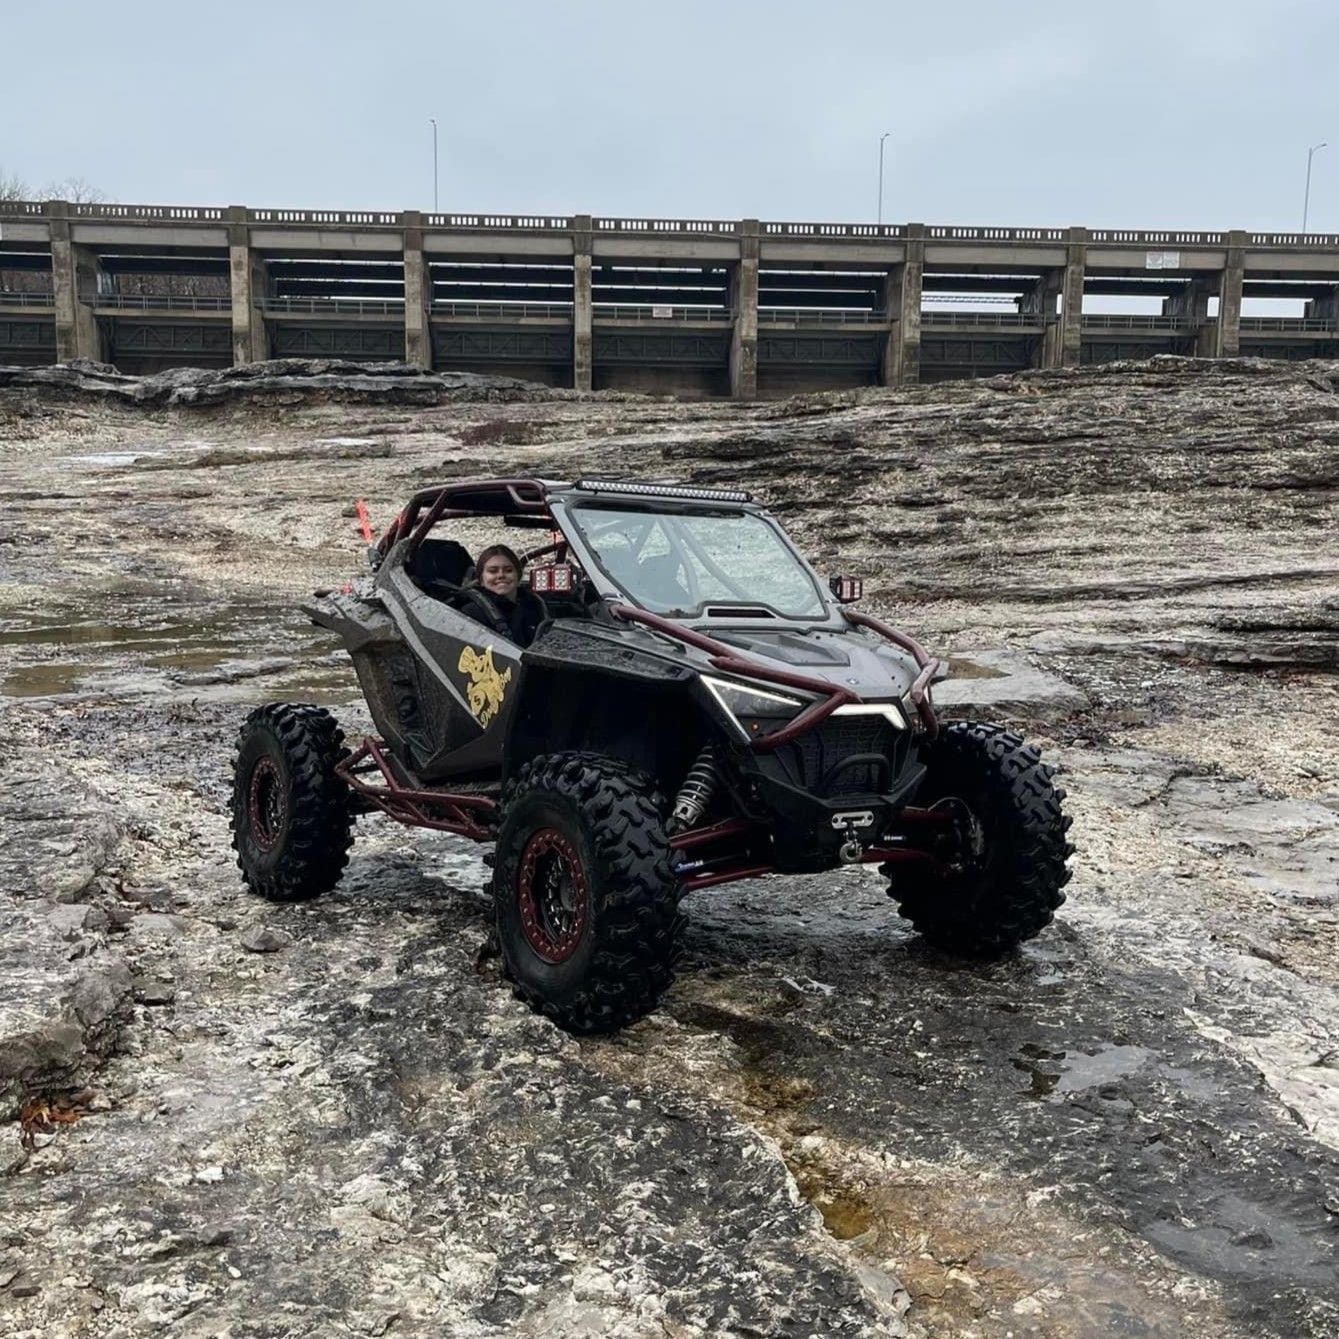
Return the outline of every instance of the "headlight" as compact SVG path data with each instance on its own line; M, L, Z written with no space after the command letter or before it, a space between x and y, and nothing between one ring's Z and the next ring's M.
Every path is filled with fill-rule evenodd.
M703 676L701 681L743 739L752 739L766 732L763 727L766 722L778 722L792 719L808 704L807 700L771 691L735 681Z

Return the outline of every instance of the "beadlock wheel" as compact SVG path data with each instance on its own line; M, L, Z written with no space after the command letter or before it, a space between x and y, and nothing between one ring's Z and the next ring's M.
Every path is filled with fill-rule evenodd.
M572 841L555 828L544 828L534 833L523 848L517 876L517 899L522 928L527 942L542 960L556 964L568 960L579 946L588 921L589 889L579 855Z
M251 772L249 788L248 813L252 838L260 849L267 852L273 849L283 829L287 808L281 778L272 758L264 756L257 761Z

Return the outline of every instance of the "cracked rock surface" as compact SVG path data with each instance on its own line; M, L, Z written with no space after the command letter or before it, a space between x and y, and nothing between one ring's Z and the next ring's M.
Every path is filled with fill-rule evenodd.
M914 1336L918 1339L1331 1339L1339 1330L1339 744L1339 365L1158 361L750 406L566 393L310 366L114 380L95 368L0 380L0 726L7 744L0 831L0 1335ZM232 736L250 706L275 699L325 702L352 734L369 727L344 655L296 611L311 590L362 574L354 497L383 525L412 490L437 477L576 472L740 484L764 494L820 570L864 575L867 605L949 660L943 711L1013 721L1061 768L1079 852L1057 924L1004 962L967 964L931 951L901 923L874 870L743 882L690 897L685 961L663 1008L622 1035L574 1041L512 999L491 950L484 847L363 818L345 879L314 904L271 906L245 894L232 861L226 816Z

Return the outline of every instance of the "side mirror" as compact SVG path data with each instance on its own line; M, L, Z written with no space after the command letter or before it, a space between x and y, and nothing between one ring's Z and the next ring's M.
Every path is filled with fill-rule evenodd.
M530 567L527 574L530 589L538 594L570 594L576 587L576 574L573 567L565 562Z
M854 576L834 575L829 578L829 588L840 604L852 603L861 599L863 595L863 579Z

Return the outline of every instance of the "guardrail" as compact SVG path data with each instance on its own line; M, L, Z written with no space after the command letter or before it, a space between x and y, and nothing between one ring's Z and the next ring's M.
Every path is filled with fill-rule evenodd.
M437 300L431 304L431 315L435 316L464 319L493 320L505 319L571 321L573 309L571 303L526 303L520 302L474 303Z
M763 235L797 237L849 237L867 239L898 239L904 236L905 230L903 225L784 222L761 222L760 228Z
M189 296L179 295L89 294L81 294L79 300L95 308L105 308L147 310L167 310L230 311L232 305L230 297Z
M226 211L219 207L178 206L174 205L132 205L80 202L69 205L69 215L76 218L87 219L93 218L110 220L216 222L223 219ZM33 212L46 213L45 208L39 203ZM0 213L4 212L4 206L0 206Z
M330 313L354 315L394 315L402 318L404 310L404 298L385 298L379 299L334 297L270 297L263 300L262 305L264 312L271 314L298 313Z
M296 224L343 227L348 226L402 227L402 216L397 212L371 211L325 211L282 209L252 209L246 211L247 221L254 223Z
M0 307L8 306L31 307L54 307L54 294L39 292L22 292L0 291Z
M1169 332L1192 331L1195 327L1194 323L1184 318L1175 316L1130 314L1086 314L1081 317L1081 328L1097 330L1133 330L1157 332Z
M760 325L800 327L810 326L887 325L891 320L890 316L872 311L801 308L769 308L759 307L757 320Z
M63 217L114 222L225 223L275 224L314 227L365 227L399 229L406 226L406 212L382 210L325 210L174 205L141 205L100 202L0 201L0 218ZM572 231L579 216L450 212L435 211L417 216L423 227L456 231ZM1090 244L1161 248L1223 247L1234 235L1226 230L1100 229L1078 230ZM603 215L590 219L595 231L629 234L734 237L744 231L740 220L625 218ZM911 233L915 224L764 221L757 224L762 236L831 239L903 239ZM1070 237L1069 227L1008 227L965 225L928 225L919 230L926 239L940 241L1064 244ZM1339 233L1241 232L1247 246L1262 248L1302 248L1324 250L1339 249Z
M726 324L733 322L733 313L728 309L684 306L602 303L594 303L593 308L593 318L596 322L614 320L643 324L652 324L668 320L699 323Z
M456 231L526 230L531 231L569 231L572 226L571 217L561 216L436 213L424 214L424 226L445 228Z
M1163 247L1200 246L1204 245L1221 246L1227 244L1228 236L1227 232L1183 231L1148 231L1113 229L1097 229L1088 231L1088 243Z
M1331 335L1339 335L1339 327L1334 320L1325 318L1246 317L1241 317L1239 323L1240 330L1254 332L1315 333L1327 333Z
M1067 241L1069 230L1062 228L1025 228L1009 227L932 225L925 230L926 239L933 240L992 241L1056 243Z
M732 221L668 220L626 219L599 217L592 220L595 231L625 233L629 232L657 234L738 235L739 223Z
M1024 328L1039 329L1045 326L1048 317L1040 313L953 311L943 311L923 308L921 312L922 328L939 326L960 327Z

